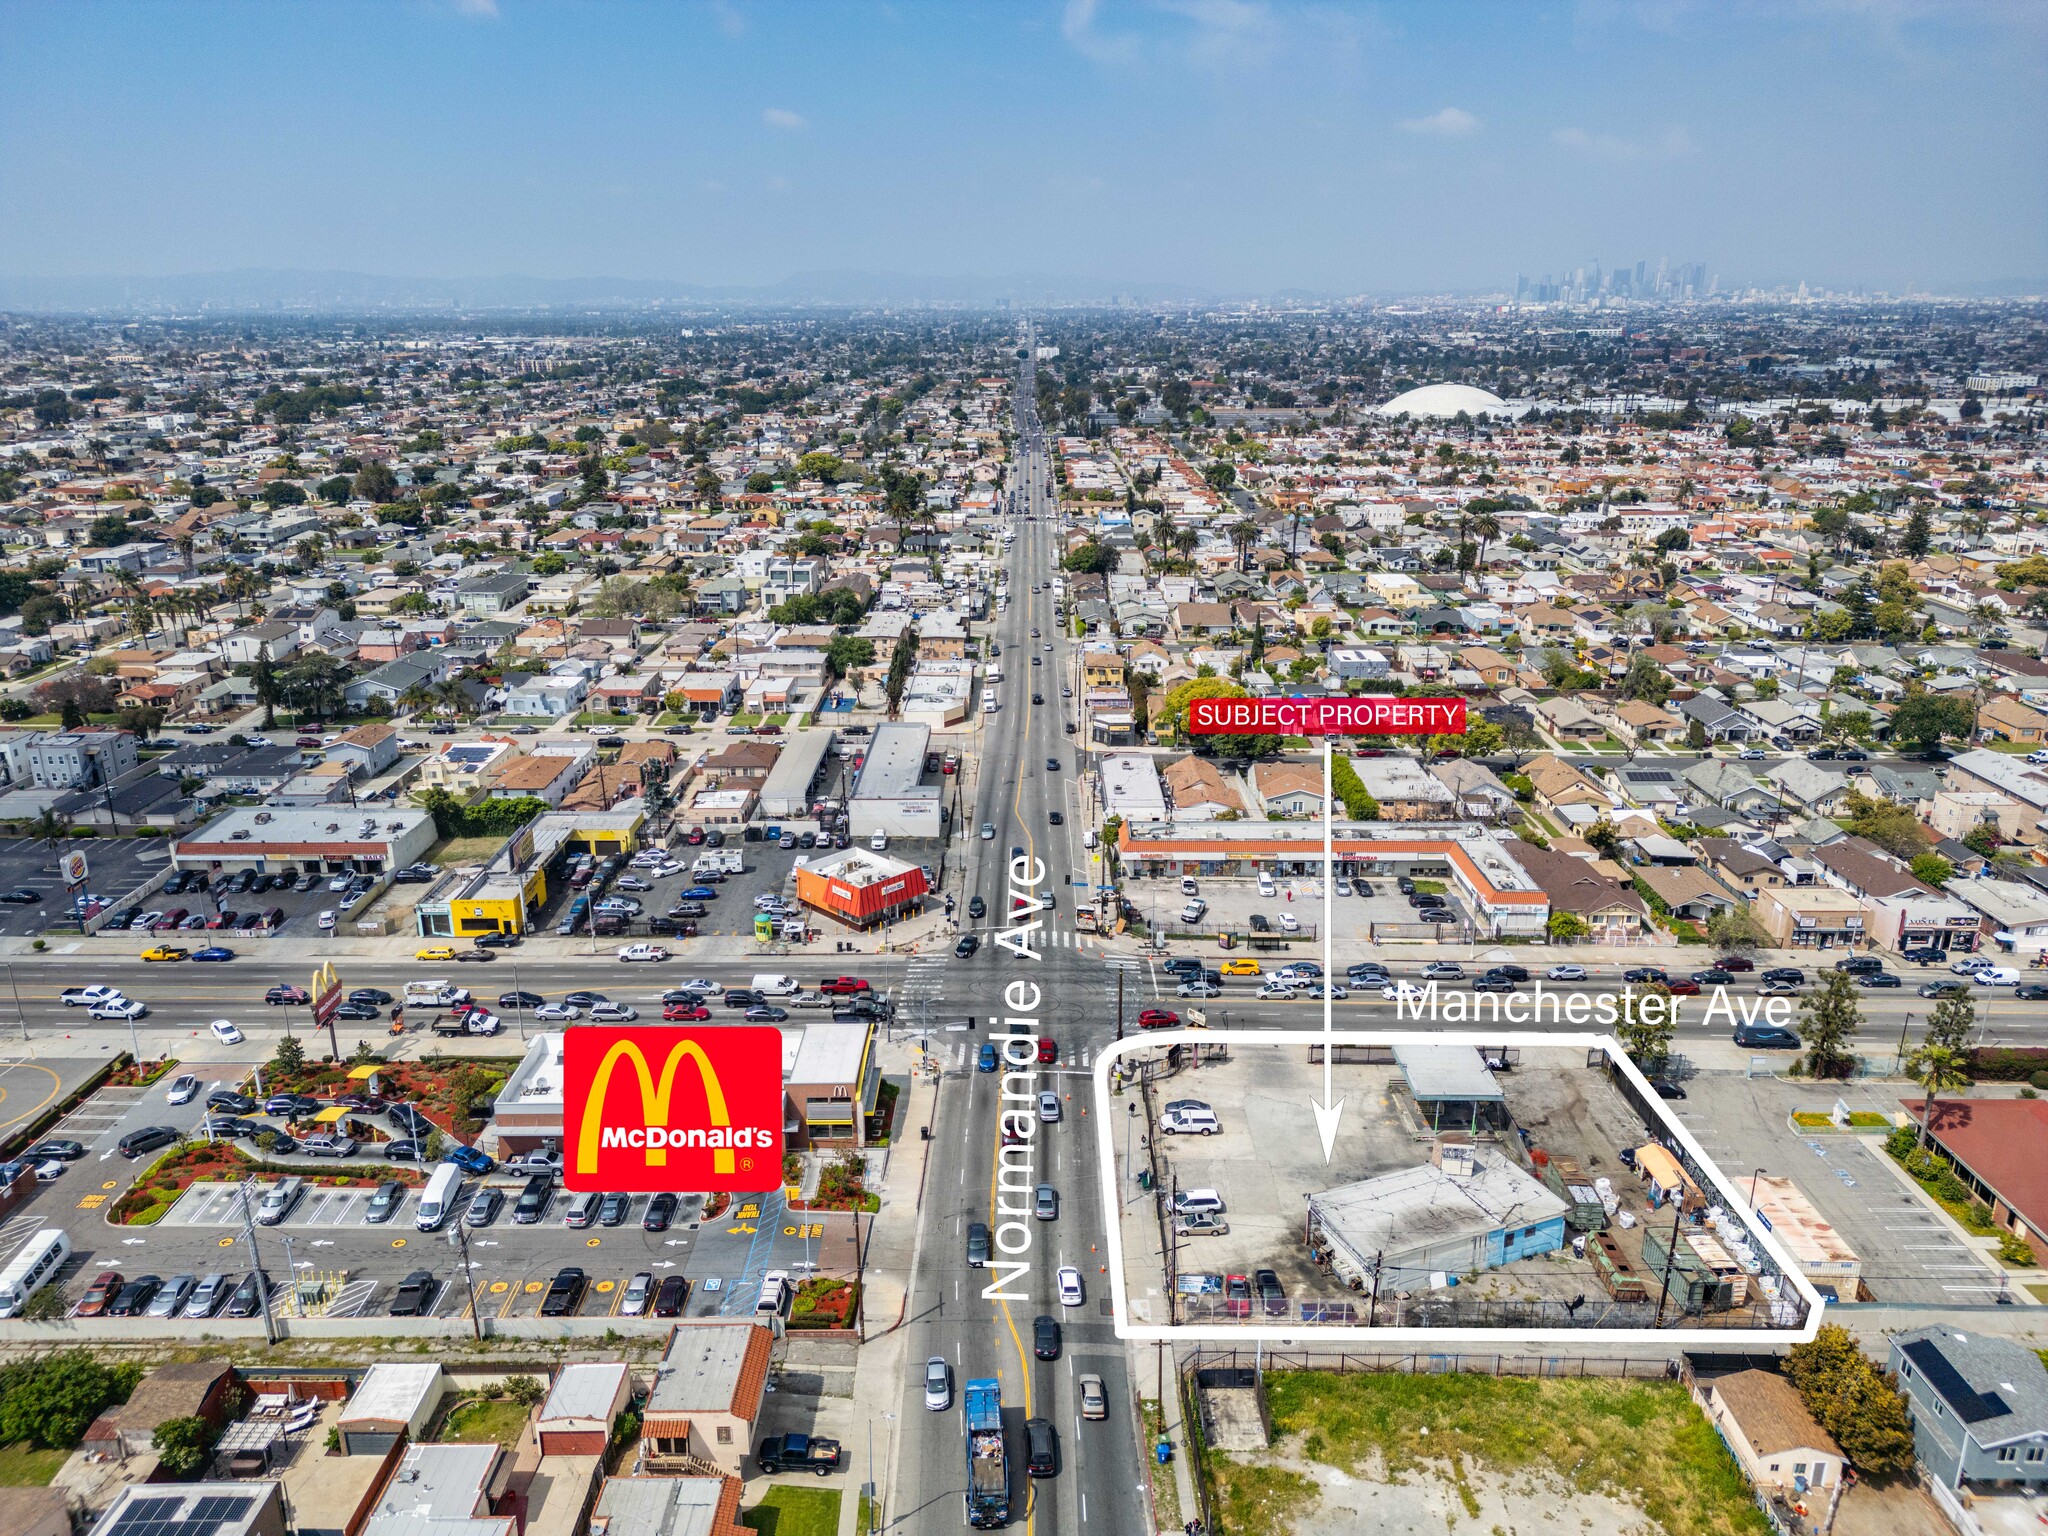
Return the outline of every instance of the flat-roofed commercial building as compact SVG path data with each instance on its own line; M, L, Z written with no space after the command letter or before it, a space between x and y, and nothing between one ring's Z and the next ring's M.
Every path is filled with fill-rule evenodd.
M866 838L878 831L892 837L935 839L941 835L941 785L923 783L931 733L925 724L894 722L877 727L869 742L866 758L857 776L849 803L849 830L855 838Z
M848 926L862 929L903 918L919 908L928 890L921 867L865 848L849 848L823 856L797 870L797 898L803 905Z
M812 802L812 791L822 771L836 734L831 728L799 729L785 736L783 748L758 791L758 809L764 817L784 819L807 816Z
M236 807L173 844L173 863L180 869L258 870L332 873L348 869L372 873L399 868L423 858L437 840L432 814L412 807L379 806L375 810L326 805L300 808Z
M512 834L480 869L461 875L451 892L415 907L416 933L430 937L464 937L493 932L528 934L548 899L550 869L560 872L565 861L582 852L600 856L632 850L645 817L643 802L629 799L618 810L572 810L547 812Z
M1333 850L1340 876L1435 878L1452 882L1484 932L1494 937L1540 935L1551 911L1549 898L1504 841L1490 829L1472 823L1400 824L1340 822L1333 828ZM1118 851L1125 871L1149 877L1188 875L1320 874L1323 862L1323 828L1320 822L1231 821L1123 823L1118 832Z

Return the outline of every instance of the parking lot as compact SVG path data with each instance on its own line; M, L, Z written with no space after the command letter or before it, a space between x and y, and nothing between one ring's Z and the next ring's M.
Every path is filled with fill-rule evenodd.
M1250 1276L1263 1267L1275 1271L1290 1303L1356 1304L1340 1277L1316 1266L1303 1239L1309 1196L1425 1164L1434 1140L1398 1066L1337 1063L1333 1089L1347 1105L1329 1164L1304 1112L1304 1103L1321 1095L1322 1069L1302 1047L1265 1047L1232 1042L1230 1061L1182 1071L1154 1090L1154 1109L1179 1099L1207 1103L1220 1123L1215 1135L1156 1135L1167 1191L1213 1190L1223 1199L1227 1233L1177 1237L1175 1271L1178 1275ZM1639 1268L1651 1210L1644 1186L1621 1155L1651 1138L1637 1114L1599 1071L1586 1068L1583 1051L1524 1047L1515 1069L1495 1075L1509 1115L1548 1155L1575 1159L1586 1178L1607 1177L1628 1221L1610 1220L1606 1233ZM1460 1299L1563 1304L1599 1289L1591 1264L1563 1252L1532 1257L1462 1278ZM1193 1307L1212 1319L1228 1315L1213 1301ZM1274 1135L1276 1124L1301 1127L1296 1135ZM1135 1294L1145 1294L1143 1278L1131 1275Z
M0 937L32 937L77 924L70 914L66 887L58 869L57 853L47 841L31 838L0 838L0 890L34 890L42 899L35 904L0 905ZM160 839L98 839L65 842L62 851L84 853L89 864L85 891L115 906L164 868L169 860L168 844Z
M1187 901L1178 876L1130 880L1126 892L1143 913L1147 925L1168 932L1197 932L1206 935L1227 930L1257 938L1315 939L1315 944L1302 947L1304 956L1320 949L1321 927L1326 917L1321 874L1274 877L1271 897L1262 895L1254 878L1194 877L1197 890L1209 909L1195 922L1184 924L1179 916ZM1340 956L1362 953L1375 927L1417 924L1418 913L1397 886L1395 877L1350 878L1351 895L1336 894L1330 914L1336 925L1334 941ZM1462 933L1464 911L1457 893L1446 882L1423 882L1423 887L1444 895L1460 922L1444 928L1445 934ZM1285 919L1290 916L1301 926L1295 936L1284 933ZM1252 925L1255 916L1271 925L1268 934L1257 934Z
M198 929L184 928L177 937L163 932L156 937L188 948L214 942L231 945L279 937L304 940L322 936L317 917L323 910L339 913L346 896L330 889L330 876L278 869L251 880L248 890L231 889L242 882L236 871L210 877L207 890L158 891L142 904L145 911L168 915L180 910L206 918L206 937ZM129 935L145 943L149 938L142 929L133 929ZM273 928L265 920L274 911L284 914ZM276 880L290 875L290 885L277 887Z

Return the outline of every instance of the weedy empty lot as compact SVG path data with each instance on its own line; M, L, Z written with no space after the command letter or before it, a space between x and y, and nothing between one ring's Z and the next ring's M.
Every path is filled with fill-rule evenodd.
M1485 1532L1495 1536L1768 1536L1767 1524L1717 1434L1677 1382L1553 1380L1457 1375L1285 1372L1267 1377L1276 1450L1262 1457L1211 1451L1205 1465L1224 1533L1315 1530L1321 1536L1374 1532Z

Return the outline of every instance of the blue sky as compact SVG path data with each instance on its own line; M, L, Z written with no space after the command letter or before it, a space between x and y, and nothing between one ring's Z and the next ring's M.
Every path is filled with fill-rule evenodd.
M106 4L3 1L0 7L0 274L182 273L268 266L437 277L602 275L744 285L833 268L947 276L1036 273L1227 292L1473 290L1590 261L1702 260L1727 280L1935 288L2048 276L2048 10L2037 0L1714 0L1356 4L1253 0L1032 0L587 3L493 0Z

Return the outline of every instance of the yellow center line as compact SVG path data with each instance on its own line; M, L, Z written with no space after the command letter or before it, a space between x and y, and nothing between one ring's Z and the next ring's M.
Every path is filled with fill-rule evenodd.
M1008 1301L999 1298L997 1303L1018 1357L1023 1384L1023 1403L1027 1420L1032 1416L1033 1402L1031 1364L1022 1344ZM998 1087L999 1103L995 1143L992 1153L988 1206L991 1219L991 1245L995 1226L997 1189L1002 1146L1002 1109L999 1083ZM1028 760L1020 772L1013 800L1013 814L1017 827L1025 838L1027 869L1035 857L1035 839L1022 817L1021 805L1022 789L1028 769ZM1030 1536L1035 1522L1035 1486L1026 1475L1026 1536ZM1033 709L1027 688L1025 695L1023 732L1027 745ZM1011 901L1006 890L1005 903Z

